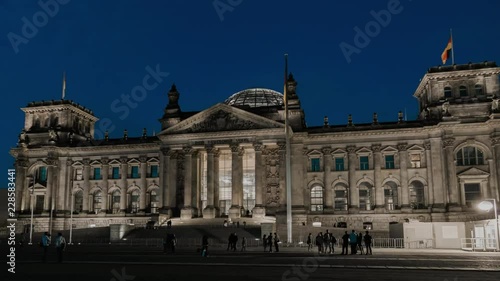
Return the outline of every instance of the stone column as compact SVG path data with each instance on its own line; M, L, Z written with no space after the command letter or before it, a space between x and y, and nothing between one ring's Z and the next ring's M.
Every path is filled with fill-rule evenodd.
M28 163L26 160L17 158L15 165L15 172L16 170L15 179L15 193L16 199L15 210L18 214L21 210L25 210L24 206L28 206L29 210L29 203L24 202L26 198L21 195L27 190L29 195L29 180L27 180L27 167ZM13 185L10 183L9 187Z
M427 141L424 143L426 162L427 182L428 184L425 196L426 198L426 206L432 206L434 203L434 195L433 174L432 158L431 153L431 143Z
M255 196L256 204L252 212L252 218L263 218L265 215L265 208L263 204L264 179L265 171L265 166L262 165L262 151L263 145L260 143L254 143L255 157Z
M446 211L445 207L447 202L447 193L445 189L446 184L443 164L442 149L442 141L440 137L434 137L430 139L430 144L431 152L430 150L431 159L432 160L428 162L431 163L432 169L433 193L434 201L432 207L432 212L444 212ZM440 185L443 188L439 188Z
M207 205L203 211L203 218L210 219L215 218L216 212L214 205L215 185L214 187L215 182L214 167L214 154L217 150L212 146L206 146L207 158Z
M194 214L192 206L192 194L193 186L192 169L193 171L192 162L192 155L193 151L192 147L183 147L184 157L184 166L185 172L184 181L183 186L184 184L184 202L183 207L181 210L181 219L191 219Z
M84 213L88 213L89 211L89 201L90 181L90 160L88 159L83 159L83 178L84 182L83 185L83 189L82 212Z
M102 195L101 212L105 213L110 209L108 200L109 194L108 196L109 189L109 185L108 181L109 175L109 159L107 158L103 158L101 159L102 167L101 175L102 177Z
M167 205L171 212L176 206L176 199L177 183L178 167L177 163L179 155L179 151L175 150L171 150L169 153L170 157L169 158L169 170L168 174L169 174L168 180L169 178L168 187L168 200Z
M460 200L460 196L456 173L456 168L453 151L455 139L453 138L447 138L443 140L443 146L445 150L446 168L446 175L449 198L448 206L450 211L462 211Z
M221 153L219 149L215 150L213 155L214 157L213 171L214 191L214 200L215 216L219 216L220 207L219 184L219 163L220 158L219 158Z
M58 188L56 200L56 207L57 213L64 213L65 209L64 201L66 196L66 192L68 188L68 174L67 172L68 168L67 164L67 160L64 156L64 159L60 159L59 161L59 165L58 166L60 167L59 172L56 176L58 178L57 183L58 181Z
M494 174L496 170L496 181L494 181L493 188L492 197L497 199L497 203L498 202L500 201L500 151L500 136L493 136L492 134L491 139L491 144L493 147L493 155L494 159L493 163L493 167L492 171L490 168L490 174Z
M230 148L232 153L232 203L231 207L229 211L229 218L234 219L241 217L241 213L243 198L243 162L242 160L244 152L244 149L239 146L239 144L231 144Z
M359 212L359 196L358 189L356 185L356 167L357 163L356 146L347 146L348 155L349 179L349 213L355 213Z
M146 209L146 202L147 182L147 157L142 155L139 159L141 163L140 164L140 189L139 208L139 212L141 213L145 213Z
M128 201L127 203L128 191L127 193L128 185L127 179L128 173L128 165L127 160L129 160L125 157L121 157L123 158L120 158L121 164L120 170L121 176L121 184L120 205L120 211L121 213L125 213L127 209L127 207Z
M159 202L158 209L159 207L159 212L163 214L168 213L168 208L167 210L168 202L168 189L169 177L168 173L169 163L170 158L169 149L164 147L165 148L161 148L159 168L159 195L158 193L159 198Z
M408 153L407 149L408 147L407 143L401 143L397 146L399 151L400 171L401 193L401 202L398 203L401 204L401 208L402 212L411 212L411 208L409 202L409 198L408 175Z
M323 157L324 168L323 171L324 193L324 211L327 212L333 212L333 195L332 188L330 185L330 179L332 168L333 163L333 159L331 154L332 150L330 147L326 147L322 149Z
M374 144L371 148L373 152L374 170L374 178L375 200L375 213L383 213L385 210L385 206L384 189L382 186L382 178L381 165L382 161L381 146L380 144Z
M191 197L191 205L193 216L199 216L198 212L199 208L200 196L200 186L201 188L200 179L201 181L200 176L201 175L200 170L200 155L199 151L195 150L196 151L193 151L191 155L192 161L192 173L191 171L192 176L191 187L192 185L191 192L192 192Z

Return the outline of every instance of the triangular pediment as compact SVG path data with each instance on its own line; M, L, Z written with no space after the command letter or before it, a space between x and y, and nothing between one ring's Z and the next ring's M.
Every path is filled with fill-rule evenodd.
M210 108L200 112L189 118L184 120L173 126L166 129L157 135L172 134L186 134L195 133L218 132L226 131L249 130L284 128L284 124L269 119L226 104L219 103Z
M348 152L343 149L339 148L337 149L336 149L330 154L335 155L344 155Z
M409 152L420 152L425 150L422 146L416 145L414 145L409 148L408 149Z
M307 153L307 156L312 157L321 157L323 155L321 151L314 149Z
M121 163L121 162L115 159L114 159L110 161L109 164L110 165L120 165Z
M370 154L372 151L369 149L365 147L363 147L359 149L355 152L358 154Z
M397 149L391 146L388 146L386 147L380 151L385 154L389 153L389 154L393 153L397 153L398 151Z
M470 176L487 176L491 175L489 173L474 167L472 167L458 174L459 177Z

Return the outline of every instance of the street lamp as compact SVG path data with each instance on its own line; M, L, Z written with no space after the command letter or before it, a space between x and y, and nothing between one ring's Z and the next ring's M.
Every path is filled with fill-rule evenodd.
M33 204L34 198L33 200L34 192L34 180L33 182L34 177L30 175L28 177L27 175L28 181L28 189L30 189L30 206L31 212L30 231L30 236L29 245L32 245L33 228L34 212L34 208Z
M499 233L499 228L498 215L497 210L496 199L484 199L484 201L480 202L478 206L479 209L485 211L489 211L493 209L495 217L495 226L496 244L496 251L500 251L500 247L499 242L500 242Z

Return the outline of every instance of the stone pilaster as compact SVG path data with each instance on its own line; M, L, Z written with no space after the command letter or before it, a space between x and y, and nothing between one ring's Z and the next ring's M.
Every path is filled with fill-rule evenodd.
M244 152L243 148L238 145L240 144L231 144L230 148L232 153L232 203L231 207L229 211L229 218L234 219L241 217L241 213L243 198L243 162L242 160Z
M357 163L356 146L347 146L348 155L349 181L349 213L355 213L359 212L359 196L358 189L356 185L356 167Z
M147 182L147 157L145 156L141 156L140 158L139 156L140 164L140 189L139 208L139 212L141 213L145 213L146 207L146 202Z
M216 210L214 204L215 187L214 162L214 154L217 150L212 146L206 146L207 158L207 205L203 211L203 218L208 219L215 218L216 214Z
M183 207L181 210L181 219L191 219L194 215L192 205L193 181L192 177L193 167L192 155L193 151L192 147L183 147L184 157L184 166L185 170L184 183L184 202Z
M29 180L27 180L27 170L28 162L22 158L17 158L15 165L16 176L15 185L15 192L16 200L15 211L18 213L24 210L23 206L30 206L25 202L25 197L22 196L24 191L29 189Z
M68 171L68 166L66 165L67 159L65 158L59 160L59 172L54 176L57 177L58 187L56 199L56 209L58 213L62 213L66 210L64 202L68 188L68 182L69 184L67 169Z
M445 151L446 167L446 175L448 191L448 199L449 197L448 206L448 211L463 211L460 203L460 197L456 173L456 168L453 151L455 139L453 138L447 138L443 140L443 147Z
M425 195L426 206L432 206L434 203L434 195L433 174L433 170L431 152L431 144L428 140L424 143L426 162L426 170L428 186L426 191L427 191Z
M401 197L401 208L402 212L411 212L411 208L409 202L409 198L408 175L408 150L407 152L408 145L405 143L398 144L400 167Z
M216 213L215 212L216 216L219 216L220 206L220 202L219 204L220 199L219 192L219 168L220 158L219 158L221 153L219 149L215 150L213 155L214 157L214 161L213 168L214 172L213 176L214 186L214 205Z
M174 209L176 206L176 196L177 186L178 166L177 161L178 155L178 151L174 150L170 150L169 153L168 176L167 199L167 205L163 206L170 210Z
M83 178L84 182L83 185L83 189L82 212L84 213L88 213L89 211L89 200L90 180L90 160L88 159L83 159ZM124 195L122 191L122 196Z
M102 195L101 212L105 213L110 209L108 196L109 198L109 184L108 180L109 176L109 159L107 158L102 158L101 160L102 166L101 170L102 182Z
M126 157L122 157L121 159L120 157L121 165L120 170L121 176L121 180L120 207L120 211L121 213L125 213L127 209L128 183L127 184L128 168L128 162Z
M490 173L494 174L494 172L492 171L496 171L495 179L494 184L497 186L493 188L492 196L497 199L497 202L500 202L500 136L491 136L491 144L493 148L494 159L493 164L493 169L494 170L490 170Z
M324 211L327 212L333 212L333 194L332 189L329 184L331 183L330 179L332 168L333 163L333 159L331 154L332 150L330 147L325 147L322 149L323 157L324 168L323 171L323 181L325 185L324 188Z
M439 186L444 187L446 186L445 174L443 165L445 164L443 160L442 146L442 141L440 137L434 137L430 139L430 143L431 153L430 151L431 158L430 162L432 166L432 179L434 187L433 190L434 201L432 205L432 212L444 212L447 201L447 193L445 188L439 188Z
M252 218L263 218L265 215L265 208L263 204L263 194L265 182L264 181L264 174L265 168L262 164L262 151L263 145L260 143L254 143L255 157L255 196L256 204L252 212Z
M161 148L159 168L159 191L158 195L159 199L159 203L158 207L160 213L168 215L168 196L169 176L168 171L170 159L170 149L165 147Z
M385 205L384 190L382 186L382 180L381 165L382 161L381 146L380 144L375 144L370 148L373 152L374 166L374 178L375 200L375 212L379 213L383 213L385 210Z

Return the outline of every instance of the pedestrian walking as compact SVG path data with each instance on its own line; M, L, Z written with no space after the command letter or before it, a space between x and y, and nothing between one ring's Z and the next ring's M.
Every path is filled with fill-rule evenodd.
M202 240L201 256L203 257L207 257L208 255L208 245L209 247L208 237L207 235L203 235Z
M357 235L355 231L356 230L352 230L351 234L349 236L349 240L351 247L351 255L352 255L356 254L357 250Z
M278 233L274 233L274 241L275 251L278 252L279 252L279 246L280 240L278 235L276 234Z
M366 233L364 237L364 239L366 250L366 255L368 255L368 252L371 256L372 254L372 248L371 246L372 242L372 238L368 231L366 231Z
M357 246L359 250L361 255L363 255L363 253L364 253L362 244L363 240L363 236L361 232L358 234L357 241Z
M241 251L243 251L241 252L246 251L246 246L247 242L246 237L244 237L242 238Z
M42 237L40 242L40 246L41 246L43 250L42 261L44 263L46 262L46 258L48 253L48 249L50 245L51 241L50 236L51 235L47 233L49 232L45 232Z
M329 253L334 254L335 244L336 246L337 240L333 234L331 232L330 234L330 238L331 252Z
M264 252L266 251L268 243L267 237L268 236L264 234L262 239L264 248Z
M273 244L273 237L271 232L267 238L268 239L267 243L269 247L269 252L272 252Z
M312 233L309 233L308 237L307 238L307 242L306 242L308 246L308 252L312 249L313 245L312 247Z
M318 248L318 254L321 254L323 250L323 236L321 232L317 234L315 241Z
M64 262L63 261L63 252L65 249L66 245L66 241L61 232L59 232L58 235L55 240L55 244L57 256L57 261L60 263Z
M323 237L324 253L331 253L330 235L330 234L328 230L326 230L325 235L324 233Z
M171 238L170 245L172 253L175 253L176 251L177 239L175 235L176 234L171 234Z

